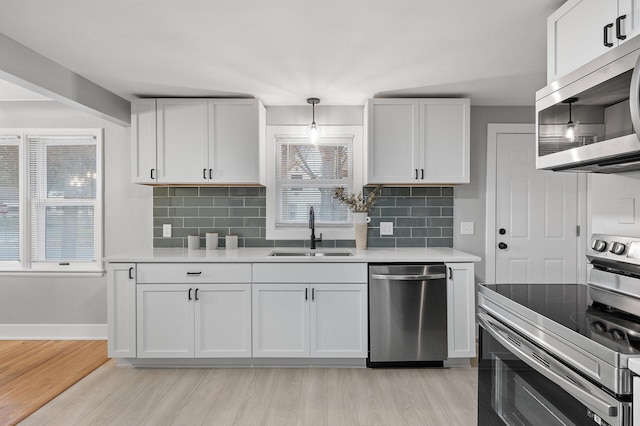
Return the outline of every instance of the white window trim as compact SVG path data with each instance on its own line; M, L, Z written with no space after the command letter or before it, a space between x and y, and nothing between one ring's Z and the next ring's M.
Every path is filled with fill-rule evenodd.
M20 239L21 245L19 262L0 262L0 276L19 276L31 274L41 276L101 276L103 272L103 241L104 227L103 212L104 208L103 149L104 130L95 128L1 128L0 135L20 135L19 153L21 170L19 175L20 207L21 214L20 229ZM96 137L96 185L95 220L99 227L96 234L96 246L95 261L77 261L62 265L58 262L36 261L31 260L31 233L30 228L31 208L29 204L27 173L29 165L28 140L30 136L40 136L43 135L52 136L79 135L88 135Z
M276 187L276 135L288 135L296 137L307 137L307 126L295 126L267 126L266 141L266 240L309 240L311 231L306 227L276 227L277 194ZM321 136L353 135L353 190L359 192L363 185L363 126L321 126ZM326 240L353 240L355 236L354 227L333 227L316 225L316 235L322 234L322 238Z

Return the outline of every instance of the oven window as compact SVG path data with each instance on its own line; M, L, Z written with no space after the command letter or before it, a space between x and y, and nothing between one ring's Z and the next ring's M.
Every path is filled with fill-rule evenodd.
M491 426L498 425L567 425L595 424L592 412L560 387L537 372L506 349L481 327L481 341L479 369L478 400L478 424Z

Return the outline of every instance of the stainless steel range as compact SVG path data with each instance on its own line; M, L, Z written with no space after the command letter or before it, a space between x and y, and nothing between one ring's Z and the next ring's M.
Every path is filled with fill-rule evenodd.
M597 234L592 237L586 256L593 266L588 284L481 284L478 294L478 318L480 326L480 348L478 402L478 423L482 425L526 425L531 424L560 425L632 425L633 397L633 382L628 360L640 357L640 239Z

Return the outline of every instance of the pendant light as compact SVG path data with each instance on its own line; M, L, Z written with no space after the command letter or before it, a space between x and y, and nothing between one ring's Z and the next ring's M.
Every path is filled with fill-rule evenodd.
M320 98L308 98L306 102L312 105L312 121L308 129L308 132L311 143L317 143L319 135L319 129L315 121L315 105L320 102Z
M571 142L574 142L576 138L577 128L577 124L572 121L572 104L576 102L579 99L574 97L566 99L562 102L569 104L569 120L566 127L565 135L565 139Z

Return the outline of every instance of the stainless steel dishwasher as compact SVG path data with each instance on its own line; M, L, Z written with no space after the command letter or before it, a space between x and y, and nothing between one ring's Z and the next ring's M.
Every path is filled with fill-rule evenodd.
M431 264L370 264L369 269L369 336L370 348L368 366L373 367L398 366L442 366L442 361L447 359L447 308L446 267L444 263Z

